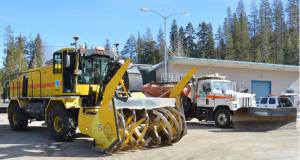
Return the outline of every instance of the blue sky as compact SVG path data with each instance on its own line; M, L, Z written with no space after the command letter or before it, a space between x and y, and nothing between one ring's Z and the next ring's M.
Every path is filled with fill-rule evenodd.
M133 34L137 37L138 30L143 35L149 26L155 39L156 39L160 26L164 28L164 19L155 13L151 12L142 12L139 8L147 8L158 12L165 16L175 13L188 12L190 16L175 15L167 19L167 38L169 35L172 19L176 19L178 26L186 27L190 21L196 30L199 23L203 21L213 24L214 34L216 32L218 25L223 23L227 8L230 6L232 11L235 11L239 0L150 0L87 0L83 1L75 0L70 1L64 0L6 0L1 2L0 19L0 32L3 36L5 32L6 24L10 24L16 38L21 33L27 37L32 33L34 39L39 31L42 40L46 42L47 46L58 46L56 47L47 47L47 52L52 52L65 47L71 47L70 44L74 40L70 37L77 36L81 36L79 43L87 43L88 46L94 45L103 46L107 37L111 43L118 43L125 44L130 35ZM252 0L243 0L247 14L250 14L250 4ZM3 47L4 36L0 37L0 56L3 57ZM256 0L257 6L259 6L260 0ZM123 47L125 45L120 45L119 52ZM0 66L2 69L2 60L1 58Z

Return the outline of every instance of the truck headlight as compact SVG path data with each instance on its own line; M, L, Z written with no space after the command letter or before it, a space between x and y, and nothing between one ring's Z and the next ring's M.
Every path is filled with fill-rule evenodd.
M237 101L237 97L238 96L234 95L233 100L236 101Z

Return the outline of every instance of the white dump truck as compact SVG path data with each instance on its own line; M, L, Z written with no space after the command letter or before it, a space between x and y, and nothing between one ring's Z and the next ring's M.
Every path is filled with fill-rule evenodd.
M187 93L181 98L183 99L186 119L196 118L200 120L215 121L216 125L221 128L228 128L231 126L232 116L236 110L242 107L255 107L255 94L243 93L235 92L230 81L225 79L226 77L217 73L210 75L206 75L199 78L193 80L193 82L189 84L191 89L189 92L189 87L186 87L184 93Z

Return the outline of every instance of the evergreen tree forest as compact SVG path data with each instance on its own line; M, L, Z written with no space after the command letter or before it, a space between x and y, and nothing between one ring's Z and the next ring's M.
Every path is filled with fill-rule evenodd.
M44 54L45 50L43 44L40 34L38 33L35 39L34 40L31 34L30 34L28 38L22 35L21 33L16 37L13 36L13 32L10 25L8 24L6 25L4 36L3 34L4 40L4 51L3 64L3 68L0 69L0 92L2 95L3 89L3 83L5 80L12 79L16 78L16 76L12 76L18 74L25 72L32 68L42 67L44 63Z
M243 0L239 0L236 11L232 11L230 7L227 8L226 15L223 23L218 25L217 33L213 33L213 29L210 22L200 22L194 25L190 22L185 26L178 26L176 20L172 22L169 35L169 40L167 50L168 58L175 56L197 58L229 60L279 64L295 65L299 65L299 0L287 0L285 5L281 0L262 0L258 3L254 0L251 3L250 13L246 13ZM156 40L153 38L151 29L147 28L146 32L143 36L138 32L137 39L132 33L129 37L121 53L121 58L133 58L133 63L154 64L164 61L165 44L164 35L162 28L159 29Z

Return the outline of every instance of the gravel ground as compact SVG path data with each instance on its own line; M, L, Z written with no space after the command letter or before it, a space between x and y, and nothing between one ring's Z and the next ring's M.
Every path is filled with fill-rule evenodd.
M87 136L83 135L78 131L75 142L55 142L51 137L46 127L42 126L42 122L34 122L30 123L27 131L23 132L15 132L10 129L6 114L0 112L0 159L20 159L24 160L41 159L51 159L55 160L62 159L123 159L185 159L271 159L278 159L299 160L299 117L297 123L297 130L272 131L266 132L237 132L231 129L219 129L212 123L199 122L195 120L187 122L188 130L188 134L177 143L172 145L156 147L146 147L141 149L122 152L115 154L105 154L98 153L92 150L93 140Z

